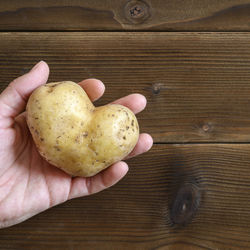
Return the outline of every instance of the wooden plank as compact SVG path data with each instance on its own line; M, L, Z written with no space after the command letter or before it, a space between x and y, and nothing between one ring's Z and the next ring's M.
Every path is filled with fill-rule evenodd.
M146 110L138 116L142 131L151 133L156 142L250 142L250 52L250 33L166 33L162 32L154 33L95 32L85 33L72 32L25 33L0 33L0 88L2 89L13 79L24 72L36 62L42 59L49 63L51 70L50 81L70 80L78 81L82 79L95 77L101 79L106 85L106 94L96 105L104 104L125 95L135 92L144 94L148 100L148 105Z
M177 1L165 0L118 0L114 1L110 0L88 0L82 1L76 0L66 1L68 0L41 1L27 0L25 1L14 0L10 1L0 1L0 30L10 31L11 30L163 30L210 31L218 30L216 31L250 30L249 18L250 8L250 0L202 0L181 0Z
M0 231L0 244L2 249L135 249L229 249L250 248L250 164L250 145L235 144L229 145L209 144L211 145L197 144L199 145L155 145L150 152L129 161L130 172L119 184L105 191L93 196L72 200L49 210L21 224ZM192 221L184 226L171 224L170 211L177 192L189 180L193 181L201 192L200 205Z

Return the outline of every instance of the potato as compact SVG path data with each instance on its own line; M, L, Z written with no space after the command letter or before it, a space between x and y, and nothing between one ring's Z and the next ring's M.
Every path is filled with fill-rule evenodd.
M33 92L28 101L27 106L27 123L35 143L39 152L48 162L73 176L80 176L87 177L92 176L125 157L130 153L137 143L139 135L139 128L137 120L134 114L127 108L123 106L115 104L110 104L99 107L94 106L83 89L78 84L68 81L63 82L49 83L38 88Z

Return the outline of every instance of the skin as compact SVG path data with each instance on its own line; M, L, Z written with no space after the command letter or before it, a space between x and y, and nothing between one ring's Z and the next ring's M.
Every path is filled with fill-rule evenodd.
M51 165L41 157L37 150L27 126L26 119L25 108L30 94L38 87L46 83L49 75L49 67L45 62L41 61L28 73L14 80L0 95L0 228L7 227L21 222L49 208L73 198L85 196L99 192L113 185L123 178L128 171L128 167L126 163L122 161L118 162L96 175L88 178L78 177L74 178L61 170ZM131 110L136 114L144 109L146 105L146 98L138 94L133 94L112 102L125 106ZM105 87L101 81L94 79L89 79L78 83L84 89L91 101L94 101L101 97L104 92ZM148 151L151 147L153 142L151 136L147 134L140 134L139 139L135 147L128 157L132 157Z
M29 99L27 106L27 122L35 143L40 153L47 161L63 170L70 175L75 176L89 177L95 175L104 169L127 156L135 146L138 140L139 134L139 128L136 117L131 110L121 105L115 104L109 104L96 108L92 103L83 89L76 83L68 81L63 82L49 83L38 88L33 92Z

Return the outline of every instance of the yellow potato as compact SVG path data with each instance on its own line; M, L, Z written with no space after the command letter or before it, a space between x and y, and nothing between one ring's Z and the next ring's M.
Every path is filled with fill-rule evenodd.
M27 106L27 122L34 141L41 155L49 162L73 176L82 176L86 177L94 175L116 162L121 160L129 154L137 143L139 134L139 129L137 120L134 114L127 108L123 106L115 104L111 104L99 107L94 106L83 89L78 84L68 81L63 82L50 83L37 88L30 97Z

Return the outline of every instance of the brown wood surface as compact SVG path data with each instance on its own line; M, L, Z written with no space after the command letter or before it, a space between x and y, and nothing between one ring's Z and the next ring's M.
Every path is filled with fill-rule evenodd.
M51 73L49 81L69 80L78 81L82 79L95 77L101 79L106 85L106 94L96 105L107 103L124 95L136 92L144 94L148 100L148 105L146 110L138 116L141 126L141 130L152 134L156 142L250 142L250 33L199 33L185 32L167 33L142 32L138 33L120 32L54 32L6 33L2 32L0 36L0 88L3 89L12 79L25 72L36 62L42 59L48 62L51 68Z
M168 0L134 0L130 1L126 0L73 0L69 1L65 0L55 0L51 1L47 0L28 0L22 1L18 0L4 1L0 1L0 30L98 30L172 30L215 31L229 31L250 30L250 24L249 20L250 12L250 0L244 0L180 0L176 1Z
M250 248L250 145L228 144L198 144L196 145L155 145L151 151L144 155L129 161L130 172L120 183L110 189L93 196L72 200L38 215L23 223L7 229L0 230L0 249L136 249L231 249ZM172 225L169 215L172 201L176 191L188 179L195 179L202 193L200 207L192 222L185 226Z
M128 161L130 168L128 175L119 183L110 189L92 196L72 200L35 216L27 221L9 228L0 230L0 249L97 249L107 250L140 249L155 249L159 250L172 249L250 249L250 69L250 33L241 31L250 31L250 0L245 0L130 0L51 0L0 1L0 93L10 81L29 70L37 61L44 60L48 62L51 72L49 81L72 80L76 82L87 78L99 78L106 84L106 93L95 105L101 105L128 94L136 92L143 94L148 98L147 110L138 115L141 131L152 134L155 144L150 152Z

